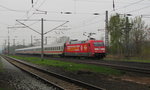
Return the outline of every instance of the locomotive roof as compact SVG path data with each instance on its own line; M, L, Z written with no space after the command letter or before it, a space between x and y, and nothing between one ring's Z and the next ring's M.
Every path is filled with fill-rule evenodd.
M70 41L69 44L77 44L88 43L96 41L97 42L98 41L99 42L103 42L103 40L85 40L83 41Z
M63 46L65 44L63 43L54 43L56 44L52 43L54 44L44 45L44 48L50 47L54 47ZM32 46L34 47L30 47L18 49L15 50L25 50L32 49L41 48L41 46Z
M97 41L95 42L99 41L97 42L103 42L103 40L89 40L86 42L92 42Z

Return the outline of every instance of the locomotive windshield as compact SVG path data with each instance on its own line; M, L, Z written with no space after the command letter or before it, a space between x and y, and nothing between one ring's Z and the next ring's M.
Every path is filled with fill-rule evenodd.
M104 46L104 43L102 42L94 42L94 44L93 42L94 46L97 46L95 47L100 46Z

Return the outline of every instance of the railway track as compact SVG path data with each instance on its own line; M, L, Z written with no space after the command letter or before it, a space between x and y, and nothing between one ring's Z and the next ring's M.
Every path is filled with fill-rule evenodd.
M101 65L106 66L117 69L122 70L133 72L136 72L146 74L150 74L150 68L144 68L131 66L121 65L112 64L104 63L88 63L90 64Z
M35 76L49 84L56 88L56 90L105 90L104 88L98 87L84 82L77 80L61 75L48 71L38 68L34 66L29 65L29 64L24 62L17 59L12 58L7 56L1 56L4 58L9 62L21 69L33 75L34 76Z
M105 66L120 70L129 71L130 72L134 72L146 74L150 74L150 67L149 63L144 63L132 62L128 62L114 61L106 61L100 60L102 61L98 60L93 60L87 59L89 60L83 59L85 60L79 59L69 58L65 58L51 57L44 57L48 59L60 60L63 61L61 60L69 62L81 63L86 64L99 65L97 66L101 65L99 66ZM26 54L25 56L27 56ZM36 57L38 57L37 55Z
M115 69L127 71L141 73L146 74L150 74L150 68L147 67L145 68L139 66L139 67L135 65L134 67L134 63L131 67L131 65L124 65L120 63L116 64L118 63L114 64L105 62L99 62L91 61L93 62L83 61L76 61L79 63L89 64L98 65L110 67ZM143 63L143 65L144 65L144 64Z
M141 73L146 74L150 74L150 65L148 63L144 63L130 62L119 62L115 61L117 62L113 61L115 62L111 61L111 62L96 60L77 60L73 59L69 60L67 57L67 59L63 58L64 59L60 58L59 59L57 58L52 58L56 60L57 60L61 59L60 60L72 62L79 63L88 64L97 65L110 67L115 69L127 71Z

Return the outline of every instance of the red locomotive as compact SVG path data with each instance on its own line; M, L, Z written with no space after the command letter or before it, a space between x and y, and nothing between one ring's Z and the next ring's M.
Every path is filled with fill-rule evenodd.
M88 57L101 58L105 57L106 53L105 46L104 47L104 42L101 40L88 40L86 41L71 41L64 43L66 44L62 43L56 43L58 44L45 45L44 48L44 54L47 55L52 55L67 56L71 56L84 57ZM27 48L17 49L15 50L16 54L41 54L41 47L39 46L35 46L37 47L31 47Z
M90 40L86 41L71 41L65 44L64 55L67 56L77 56L92 57L97 57L101 58L105 57L105 52L106 54L104 43L102 40Z

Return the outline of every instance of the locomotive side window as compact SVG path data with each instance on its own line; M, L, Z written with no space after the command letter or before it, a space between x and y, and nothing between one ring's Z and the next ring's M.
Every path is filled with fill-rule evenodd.
M94 46L104 46L104 43L102 42L94 42L94 44L93 42Z
M58 49L56 46L55 48L56 52Z

